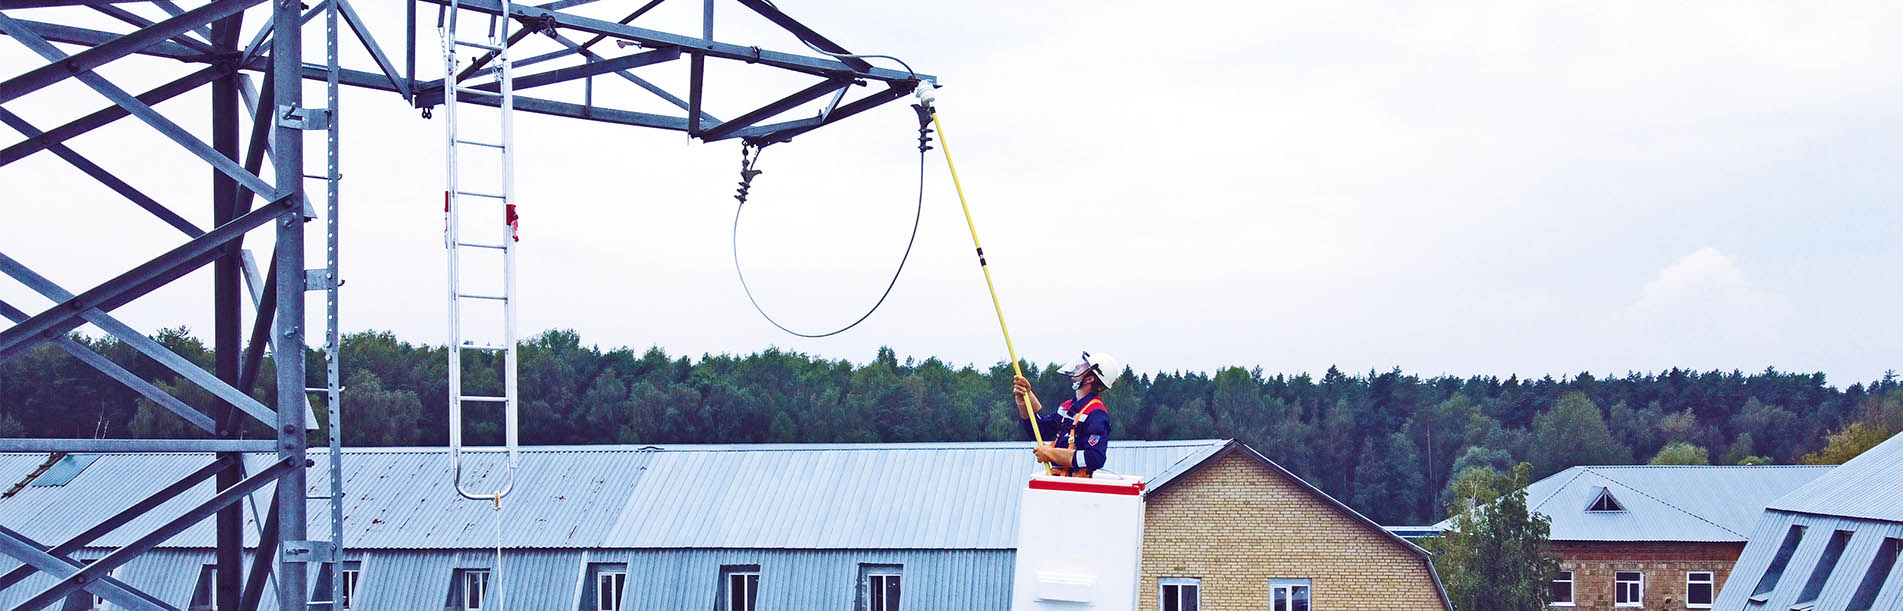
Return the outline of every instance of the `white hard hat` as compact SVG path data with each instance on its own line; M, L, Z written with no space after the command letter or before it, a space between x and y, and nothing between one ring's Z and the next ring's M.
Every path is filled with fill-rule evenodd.
M1121 375L1123 368L1122 363L1110 354L1093 354L1084 350L1079 361L1072 364L1060 372L1067 376L1076 376L1088 370L1093 371L1106 388L1113 387L1117 378Z

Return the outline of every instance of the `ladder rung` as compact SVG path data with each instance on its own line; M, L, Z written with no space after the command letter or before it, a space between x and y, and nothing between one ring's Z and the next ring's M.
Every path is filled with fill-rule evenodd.
M504 145L495 143L458 139L457 138L456 143L466 144L497 149L503 149Z
M307 496L306 499L309 500L329 500L333 497L326 495L318 495L316 496Z
M500 345L476 344L464 344L459 346L462 349L467 350L490 351L506 351L508 347Z
M304 174L303 177L307 179L326 180L330 180L333 178L330 176L324 175ZM341 176L336 177L341 179Z
M484 49L499 52L503 50L501 46L490 44L459 40L454 40L454 44Z
M457 246L502 250L506 250L505 245L475 243L461 242L457 242Z
M474 94L494 96L500 95L498 92L485 90L473 87L455 86L455 91L460 94Z
M504 195L467 191L455 191L459 195L464 195L495 199L505 199Z
M485 295L476 294L458 293L457 296L461 298L504 301L508 300L505 296Z
M508 401L507 397L481 396L459 396L459 400L464 401L489 402L494 402L499 403Z

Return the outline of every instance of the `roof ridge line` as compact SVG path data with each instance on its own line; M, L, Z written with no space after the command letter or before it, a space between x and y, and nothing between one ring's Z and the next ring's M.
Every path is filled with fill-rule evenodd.
M1682 513L1712 525L1724 531L1749 540L1748 536L1717 523L1701 515L1694 513L1636 487L1597 471L1590 467L1584 468L1607 480L1620 485Z
M1529 506L1529 511L1534 511L1543 508L1546 502L1550 501L1561 491L1565 489L1582 474L1591 470L1591 467L1575 467L1581 470L1566 481L1557 486L1543 498L1536 503Z

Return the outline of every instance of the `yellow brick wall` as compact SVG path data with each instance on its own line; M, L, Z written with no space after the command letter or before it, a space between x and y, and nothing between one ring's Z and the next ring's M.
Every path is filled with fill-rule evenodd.
M1159 578L1188 577L1201 579L1201 609L1209 611L1266 611L1270 579L1311 579L1314 609L1330 611L1369 610L1440 610L1445 609L1422 557L1242 452L1232 452L1147 499L1138 610L1156 610Z

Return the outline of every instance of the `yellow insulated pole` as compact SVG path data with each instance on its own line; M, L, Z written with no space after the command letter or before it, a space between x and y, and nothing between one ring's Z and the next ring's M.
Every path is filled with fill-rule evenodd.
M971 234L981 267L1009 354L1014 375L1022 378L1022 371L1014 349L992 278L989 273L988 267L969 207L964 194L950 153L948 140L937 113L934 108L931 113L932 122L939 135L940 147L943 151ZM1035 414L1031 415L1030 422L1035 442L1041 445L1043 442Z

